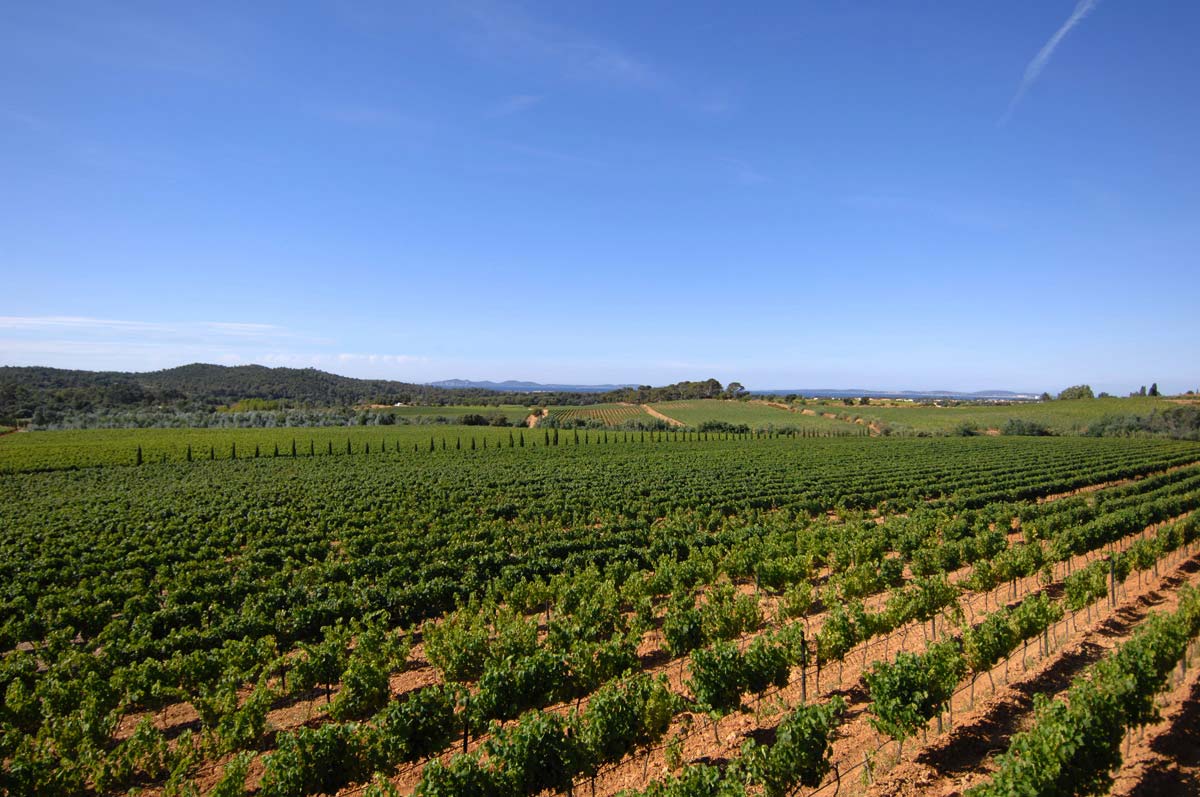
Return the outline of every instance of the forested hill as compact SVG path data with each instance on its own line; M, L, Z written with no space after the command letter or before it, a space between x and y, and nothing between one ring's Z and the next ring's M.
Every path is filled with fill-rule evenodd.
M312 369L272 368L257 365L235 366L192 364L170 369L145 373L72 370L43 367L0 367L0 423L10 423L40 415L57 416L105 409L161 407L184 410L202 410L252 399L283 402L288 406L319 408L342 407L364 404L479 405L520 404L586 404L611 401L655 401L682 398L701 398L722 395L724 390L718 381L685 382L663 387L626 388L606 393L545 392L531 393L504 392L477 388L449 388L387 380L357 379ZM741 386L732 382L729 389L739 393Z

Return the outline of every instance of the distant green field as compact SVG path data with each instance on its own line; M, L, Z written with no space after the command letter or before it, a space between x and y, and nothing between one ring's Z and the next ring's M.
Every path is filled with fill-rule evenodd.
M387 427L256 428L242 429L136 429L24 432L0 437L0 472L52 470L103 465L135 465L139 445L145 463L186 461L190 446L193 460L249 458L264 457L290 457L294 440L298 457L341 455L347 454L347 445L352 455L399 456L428 450L431 442L438 449L470 448L473 439L477 447L507 447L511 438L515 446L524 438L526 445L544 445L543 431L520 428L449 425L411 426L403 425Z
M706 421L715 421L733 424L746 424L753 428L770 426L779 427L789 426L802 429L834 433L855 433L855 428L844 422L788 410L757 401L739 401L712 399L654 403L650 406L660 412L689 426L695 427Z
M611 427L620 427L625 421L638 419L647 421L651 420L651 416L644 411L640 406L628 404L598 404L585 406L549 407L549 413L552 418L567 421L579 419L600 421Z
M846 406L832 404L827 407L813 406L817 410L862 417L869 420L886 422L896 433L912 432L951 433L963 423L975 424L982 430L1001 428L1010 418L1039 423L1059 434L1076 434L1084 432L1088 425L1107 415L1127 414L1146 415L1156 409L1163 410L1177 405L1160 398L1131 397L1041 402L997 406L993 405L970 405L951 407L917 406L908 407Z
M439 418L456 419L468 414L477 414L489 417L497 413L503 414L510 422L515 424L523 422L530 413L529 408L521 405L510 405L492 406L411 406L389 407L382 410L397 416L413 420Z

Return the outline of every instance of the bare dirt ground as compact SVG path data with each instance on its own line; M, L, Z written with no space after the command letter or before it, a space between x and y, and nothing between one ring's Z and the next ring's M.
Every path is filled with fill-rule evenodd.
M673 426L682 427L687 425L676 419L670 417L664 414L647 404L642 404L641 407L647 413L656 418L664 421Z
M526 417L524 424L527 428L535 428L542 418L548 417L550 411L546 408L542 408L537 412L533 413Z

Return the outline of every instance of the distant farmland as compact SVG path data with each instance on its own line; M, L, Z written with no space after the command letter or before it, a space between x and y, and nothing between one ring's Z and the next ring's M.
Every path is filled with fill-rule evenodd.
M802 413L799 408L794 411L759 401L738 401L713 399L683 401L661 402L650 405L653 409L690 427L697 427L707 421L712 421L737 425L744 424L752 428L789 426L801 429L835 433L853 431L846 422ZM835 411L834 407L824 411Z
M631 420L651 421L652 417L639 406L630 404L598 404L589 406L567 407L553 407L549 409L550 417L559 421L571 422L576 420L599 421L610 427L618 427Z
M902 406L845 406L840 403L812 407L818 412L829 412L863 418L870 421L886 423L894 433L918 433L941 434L952 433L964 424L977 427L981 431L1001 428L1011 419L1039 424L1056 434L1081 434L1091 424L1106 416L1131 414L1147 415L1156 410L1162 411L1179 405L1166 399L1144 397L1064 400L1006 405L974 404L946 407L924 405Z

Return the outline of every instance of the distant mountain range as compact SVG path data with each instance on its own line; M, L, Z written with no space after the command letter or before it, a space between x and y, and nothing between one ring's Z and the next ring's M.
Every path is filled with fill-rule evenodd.
M601 393L628 388L636 388L637 384L570 385L566 384L546 384L527 381L507 380L502 382L450 379L425 384L431 387L446 389L477 389L504 392L566 392Z

